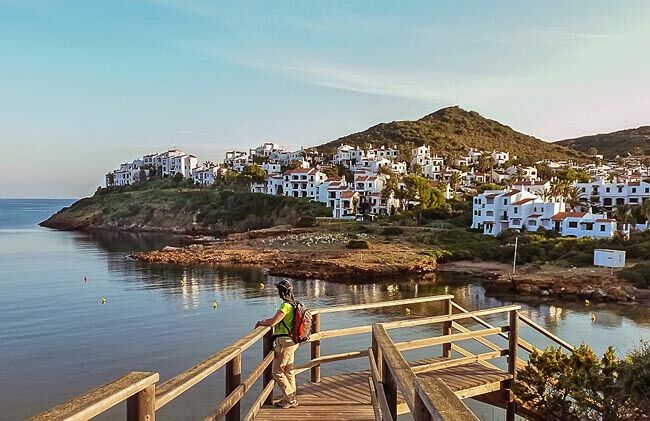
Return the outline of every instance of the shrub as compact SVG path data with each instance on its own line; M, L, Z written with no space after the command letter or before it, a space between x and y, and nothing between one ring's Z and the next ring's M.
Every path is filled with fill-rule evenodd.
M619 377L621 386L625 393L629 395L634 402L646 415L650 413L650 343L642 341L641 346L631 352L622 364L619 370Z
M384 228L381 230L381 234L384 235L389 236L393 236L400 235L404 233L404 229L400 227L394 226L391 226Z
M316 225L316 218L312 215L307 214L309 215L304 215L299 218L295 223L294 226L297 228L303 228L312 227Z
M352 249L369 249L371 248L371 244L369 241L365 240L350 240L346 246L347 248Z
M618 272L618 276L630 282L638 288L650 288L650 263L644 262L645 263L640 263L634 266L622 269Z

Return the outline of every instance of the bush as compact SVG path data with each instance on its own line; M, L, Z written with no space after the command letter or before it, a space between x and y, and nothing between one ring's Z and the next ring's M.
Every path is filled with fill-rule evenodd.
M381 234L384 235L389 236L393 236L400 235L404 233L404 229L400 227L394 226L391 226L384 228L381 230Z
M369 249L371 248L371 244L369 241L365 240L350 240L346 246L347 248L352 249Z
M640 263L634 266L622 269L618 272L618 276L630 282L638 288L650 288L650 263L644 262L645 263Z
M316 225L316 218L312 215L303 215L295 222L294 227L299 228L303 228L312 227Z
M632 399L635 403L646 415L650 413L650 343L642 341L641 346L631 352L622 364L619 370L619 378L622 388Z

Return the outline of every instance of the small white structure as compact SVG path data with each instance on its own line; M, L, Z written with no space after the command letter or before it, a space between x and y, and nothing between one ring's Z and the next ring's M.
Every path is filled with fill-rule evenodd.
M602 266L612 268L620 268L625 266L625 260L626 252L622 250L604 249L594 249L594 266Z

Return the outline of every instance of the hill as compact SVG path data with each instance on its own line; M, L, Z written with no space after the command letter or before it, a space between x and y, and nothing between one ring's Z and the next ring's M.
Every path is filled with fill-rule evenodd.
M603 155L607 158L613 158L618 155L625 156L628 154L637 154L650 155L650 126L644 126L637 128L618 131L610 133L586 136L558 141L555 144L575 149L589 154L592 147L596 149L598 153Z
M152 188L140 190L118 189L112 191L103 189L93 196L79 200L69 207L63 209L40 224L45 227L66 230L86 231L100 229L135 231L153 231L192 234L208 234L221 235L255 229L267 228L283 224L295 224L310 220L315 216L328 216L332 214L321 203L309 203L306 199L298 199L281 196L274 196L257 193L222 191L207 189L170 188Z
M375 125L362 132L351 134L317 147L320 152L332 154L339 145L344 144L363 147L369 144L391 146L396 145L403 155L400 159L407 159L413 146L429 145L434 153L445 155L467 152L471 146L483 150L492 150L507 151L521 158L530 158L536 160L545 158L554 159L581 158L584 154L559 145L545 142L535 137L518 132L503 124L483 117L477 112L465 110L456 106L441 109L416 121L397 121Z

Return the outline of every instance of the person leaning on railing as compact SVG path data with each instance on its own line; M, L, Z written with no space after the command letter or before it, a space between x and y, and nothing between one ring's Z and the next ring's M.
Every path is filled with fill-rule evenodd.
M283 301L273 317L256 322L255 327L262 326L268 326L273 327L274 351L275 353L272 365L272 373L274 378L280 389L283 396L281 400L277 401L275 405L281 408L289 408L298 406L298 402L296 398L296 386L294 366L294 355L299 345L292 340L289 335L293 327L295 306L296 301L293 292L293 287L288 281L284 280L276 285L280 297Z

